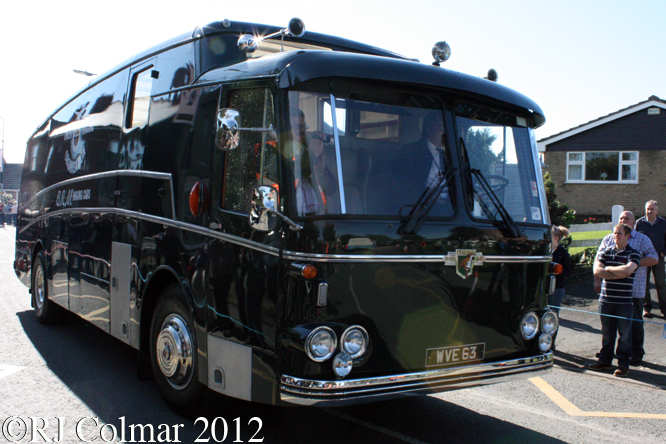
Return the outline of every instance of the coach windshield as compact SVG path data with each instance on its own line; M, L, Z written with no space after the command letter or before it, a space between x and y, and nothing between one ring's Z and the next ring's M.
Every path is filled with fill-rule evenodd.
M311 86L308 91L290 91L289 96L289 117L290 131L282 140L287 158L292 160L294 175L294 205L297 216L342 215L365 215L399 217L406 221L419 212L419 217L444 218L453 216L455 208L455 195L449 171L451 153L444 144L444 115L441 104L435 98L425 95L411 94L395 89L356 85L333 86L326 84L319 89Z
M526 118L476 105L460 104L456 108L456 124L458 132L458 140L468 165L470 190L466 193L472 214L475 218L494 220L508 219L517 222L546 224L548 216L543 207L545 200L540 181L538 161L533 131L529 128Z

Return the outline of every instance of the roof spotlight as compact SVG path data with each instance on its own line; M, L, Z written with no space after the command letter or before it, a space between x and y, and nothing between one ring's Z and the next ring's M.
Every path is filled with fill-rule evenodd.
M439 66L443 62L447 61L451 54L451 49L449 45L444 41L440 41L435 44L432 49L432 55L435 60L432 65Z
M305 32L305 25L303 21L301 19L297 18L292 18L289 23L287 28L290 34L295 37L301 37Z
M483 77L486 79L495 82L497 82L498 78L498 74L496 70L494 69L489 69L487 76L488 77Z

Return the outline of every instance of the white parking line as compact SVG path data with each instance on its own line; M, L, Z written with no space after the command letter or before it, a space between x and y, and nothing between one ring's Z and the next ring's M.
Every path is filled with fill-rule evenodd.
M4 365L0 364L0 379L1 379L21 370L25 368L26 367L21 367L9 365Z

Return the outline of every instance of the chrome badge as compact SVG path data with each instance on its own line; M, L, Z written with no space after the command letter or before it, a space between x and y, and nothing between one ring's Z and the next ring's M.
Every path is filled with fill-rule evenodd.
M474 265L475 260L476 250L460 249L456 249L456 274L465 279L471 275Z

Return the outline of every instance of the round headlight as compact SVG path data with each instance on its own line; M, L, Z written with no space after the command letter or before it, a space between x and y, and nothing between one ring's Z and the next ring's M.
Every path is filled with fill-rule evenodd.
M559 326L559 322L556 314L552 311L547 311L544 315L541 320L542 326L542 330L544 333L553 334L556 332Z
M333 354L337 346L337 338L333 330L327 327L317 327L308 335L305 346L306 352L311 359L317 362L321 362L330 358Z
M339 377L345 377L351 372L353 364L352 360L349 354L342 352L337 354L333 361L332 367L335 374Z
M551 335L546 333L542 333L539 337L538 344L539 342L539 348L542 352L546 352L551 349L553 341L552 342L552 337Z
M537 316L534 312L529 312L523 317L521 324L521 332L524 338L528 340L534 338L538 332L539 324L539 320Z
M368 341L368 335L365 329L359 326L353 326L346 329L341 338L341 349L353 358L363 355L367 349Z

